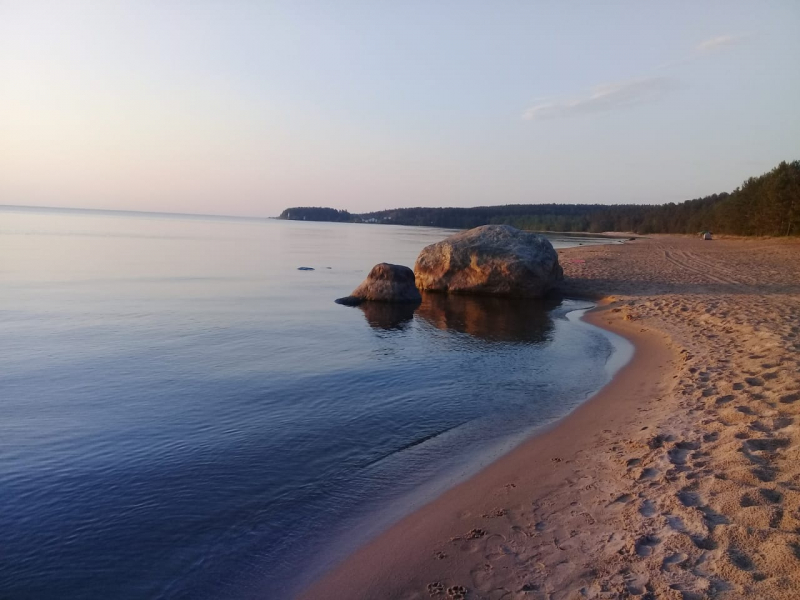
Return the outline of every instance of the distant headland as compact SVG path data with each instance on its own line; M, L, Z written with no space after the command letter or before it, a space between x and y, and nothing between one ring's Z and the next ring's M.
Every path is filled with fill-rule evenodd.
M800 159L792 162L783 162L765 174L750 178L732 192L724 192L682 202L657 205L549 204L527 204L488 206L469 208L402 208L357 214L331 208L315 207L295 207L284 210L278 218L287 220L371 223L468 229L487 224L507 224L523 229L539 231L588 232L622 231L643 234L658 233L691 234L708 230L722 234L764 236L800 236Z

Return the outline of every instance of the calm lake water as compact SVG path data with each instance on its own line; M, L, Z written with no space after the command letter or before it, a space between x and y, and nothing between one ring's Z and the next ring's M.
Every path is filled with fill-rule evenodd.
M564 415L609 380L612 371L631 351L623 341L577 320L584 303L572 301L541 303L427 296L416 312L385 307L351 308L334 304L333 299L348 294L378 261L412 265L421 248L451 233L440 229L91 212L0 209L0 496L0 598L37 600L83 598L284 599L365 539L483 465L538 428Z

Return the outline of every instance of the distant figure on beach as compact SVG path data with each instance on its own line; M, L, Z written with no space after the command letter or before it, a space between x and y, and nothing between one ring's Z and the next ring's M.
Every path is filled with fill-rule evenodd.
M705 231L701 233L701 238L708 241L712 240L712 235L710 231Z

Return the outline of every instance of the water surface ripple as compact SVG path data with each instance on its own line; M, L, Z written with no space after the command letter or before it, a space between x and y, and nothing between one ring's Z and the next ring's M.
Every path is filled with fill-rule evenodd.
M479 467L540 426L560 417L607 381L614 339L566 315L587 305L572 301L541 303L427 295L418 310L383 306L343 307L331 301L355 288L374 264L383 260L412 266L419 249L448 235L446 230L382 226L197 218L171 216L0 210L0 359L0 528L3 532L0 597L19 599L110 598L284 598L368 536Z

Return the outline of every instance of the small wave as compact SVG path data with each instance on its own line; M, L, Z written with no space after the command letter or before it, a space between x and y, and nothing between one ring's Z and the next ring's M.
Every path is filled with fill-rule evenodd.
M362 468L367 468L380 462L391 456L398 454L416 446L418 446L424 443L462 426L469 421L465 421L452 426L450 426L445 428L417 438L396 449L391 450L377 458L367 462L360 467Z

